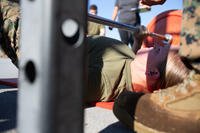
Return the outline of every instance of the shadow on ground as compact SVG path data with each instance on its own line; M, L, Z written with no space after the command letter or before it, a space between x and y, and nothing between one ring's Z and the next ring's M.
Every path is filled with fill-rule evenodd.
M16 118L17 102L17 90L10 90L7 88L3 88L3 90L1 86L0 93L0 132L5 132L3 131L11 130L16 128Z

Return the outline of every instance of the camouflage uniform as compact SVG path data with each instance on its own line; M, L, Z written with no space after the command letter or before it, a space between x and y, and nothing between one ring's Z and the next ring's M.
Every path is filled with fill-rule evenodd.
M180 55L188 59L193 68L199 71L200 71L200 49L200 1L198 0L184 0L184 6L182 24L181 43L180 52L179 50Z
M18 2L13 0L12 1L6 0L0 0L0 10L1 8L0 17L0 41L0 47L4 50L3 56L1 52L1 56L5 57L5 55L6 54L12 61L17 67L18 62L19 52L19 20L20 10Z

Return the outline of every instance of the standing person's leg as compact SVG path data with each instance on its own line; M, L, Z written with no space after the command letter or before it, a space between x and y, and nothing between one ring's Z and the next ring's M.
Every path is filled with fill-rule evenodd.
M128 45L129 43L129 39L128 32L127 31L118 29L120 37L122 42Z
M132 32L128 32L128 41L131 47L133 47L134 41L134 34Z
M133 47L135 36L134 38L134 33L132 32L128 32L128 41L131 47ZM140 22L141 21L137 22L134 24L129 24L135 27L140 26Z

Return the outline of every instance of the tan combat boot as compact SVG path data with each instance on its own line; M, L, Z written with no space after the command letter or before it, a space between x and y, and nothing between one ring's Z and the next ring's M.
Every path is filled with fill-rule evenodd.
M163 90L156 91L150 94L146 94L130 92L123 92L116 100L114 106L113 111L116 116L120 121L134 130L134 131L142 133L155 133L159 132L180 133L200 133L200 75L191 72L187 79L185 79L183 83Z

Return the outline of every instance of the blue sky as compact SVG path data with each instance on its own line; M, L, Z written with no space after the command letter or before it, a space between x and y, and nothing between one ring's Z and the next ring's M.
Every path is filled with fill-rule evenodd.
M146 26L155 16L164 11L172 9L182 9L182 0L166 0L166 2L162 5L160 5L152 6L151 11L144 13L140 13L141 19L141 23ZM98 16L105 17L103 18L111 19L112 14L113 12L115 0L89 0L89 5L94 4L96 4L98 7ZM114 38L119 39L119 37L118 30L116 28L111 31L107 29L109 28L106 25L106 36Z

